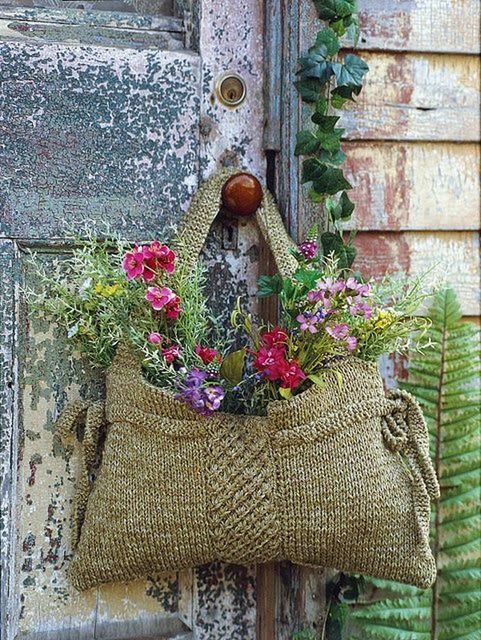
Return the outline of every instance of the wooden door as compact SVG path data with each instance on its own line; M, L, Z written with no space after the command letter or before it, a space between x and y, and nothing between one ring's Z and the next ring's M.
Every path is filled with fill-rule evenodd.
M104 586L81 595L73 591L65 576L71 554L69 520L76 462L67 460L53 438L54 421L68 400L102 394L102 380L78 360L68 361L64 336L42 317L29 315L23 288L39 287L28 264L28 251L33 248L48 266L70 250L66 241L70 229L105 235L108 227L133 240L150 239L180 218L200 180L219 166L237 164L262 177L265 173L263 146L263 4L257 0L246 0L241 11L233 0L178 0L114 0L107 2L67 2L52 0L17 0L0 5L0 262L2 414L1 419L2 483L2 575L1 640L132 639L153 638L246 639L256 637L255 568L216 564L175 575L150 576L145 581ZM257 229L247 223L238 228L217 225L205 255L211 265L212 303L225 310L238 291L252 300L259 259ZM245 100L235 109L221 104L214 87L224 73L239 73L246 86Z

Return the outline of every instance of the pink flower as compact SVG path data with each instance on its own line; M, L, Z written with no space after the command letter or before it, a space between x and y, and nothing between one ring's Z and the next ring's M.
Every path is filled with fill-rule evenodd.
M261 335L261 339L264 345L268 347L279 347L286 344L287 338L287 333L283 330L276 326L270 332L266 332Z
M172 346L165 348L162 349L162 354L167 362L169 363L173 363L180 355L180 347L177 345L172 345Z
M373 311L371 307L367 303L357 302L349 308L350 315L363 315L367 319L371 319Z
M166 245L161 244L159 241L153 241L148 248L149 254L148 266L154 271L158 268L160 268L170 274L174 271L175 267L174 263L177 255Z
M292 360L289 362L284 361L279 364L277 371L281 381L281 388L295 389L306 377L296 360Z
M167 287L149 287L145 295L145 299L151 303L152 309L159 311L169 303L171 302L177 297L171 289Z
M321 290L313 290L308 292L307 297L310 302L317 302L323 300L324 296L324 292Z
M161 343L163 339L161 335L159 333L155 332L151 332L148 337L148 342L151 344L157 345Z
M198 345L195 348L195 352L200 358L205 365L209 364L217 358L220 360L220 356L219 352L215 349Z
M166 304L165 310L167 318L171 320L177 320L180 314L181 309L180 308L180 296L175 295L173 299Z
M346 324L338 324L333 327L327 327L326 332L330 335L336 340L342 340L346 339L349 333L349 326Z
M122 263L123 268L126 273L128 280L134 279L143 274L144 270L144 258L143 247L138 247L136 244L134 248L131 252L127 252L124 256Z
M346 349L351 352L352 351L357 348L358 341L356 337L352 336L348 336L346 339Z

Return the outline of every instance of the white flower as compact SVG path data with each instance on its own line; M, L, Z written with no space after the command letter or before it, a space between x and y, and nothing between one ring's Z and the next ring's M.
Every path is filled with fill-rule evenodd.
M82 300L85 300L87 297L87 290L91 288L92 282L92 277L88 277L82 284L79 289L79 295Z
M78 333L79 328L79 324L78 322L70 327L69 328L67 334L68 338L72 338L73 337Z

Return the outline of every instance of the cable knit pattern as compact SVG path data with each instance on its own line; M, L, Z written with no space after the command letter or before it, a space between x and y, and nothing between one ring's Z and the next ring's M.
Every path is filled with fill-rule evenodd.
M249 564L283 559L302 564L324 566L405 582L424 588L433 583L437 571L429 546L430 503L440 492L429 456L427 427L416 401L405 391L384 392L377 366L351 357L332 362L323 388L314 386L289 401L272 402L265 417L218 414L203 418L167 393L143 380L140 364L128 349L121 346L107 375L106 405L79 403L66 409L57 426L62 437L70 446L79 420L85 418L77 491L73 508L73 545L77 549L70 568L71 581L80 591L106 582L132 580L153 573L178 570L218 560ZM178 234L189 239L189 245L178 243L179 261L193 267L219 206L222 184L238 170L227 170L213 176L199 190ZM272 248L280 271L287 275L295 269L295 261L287 247L292 246L271 196L266 192L256 219ZM105 419L108 427L97 480L92 483L92 470L98 457L99 431Z

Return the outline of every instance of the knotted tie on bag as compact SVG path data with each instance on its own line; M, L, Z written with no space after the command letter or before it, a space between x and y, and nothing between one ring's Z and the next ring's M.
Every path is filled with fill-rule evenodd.
M80 448L79 463L80 467L77 479L72 512L72 546L75 550L79 540L88 500L93 484L92 471L97 459L100 432L105 422L105 404L101 401L93 403L85 401L78 401L68 405L62 413L56 424L56 432L65 447L71 450L77 442ZM77 438L77 427L83 422L84 429L81 441Z

